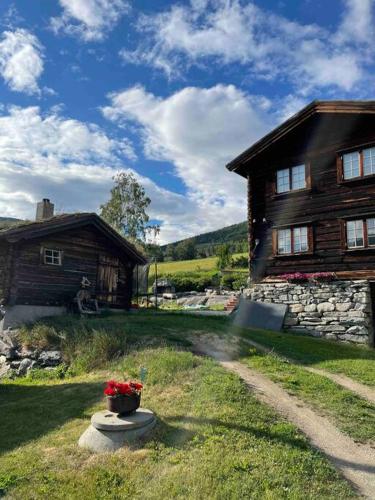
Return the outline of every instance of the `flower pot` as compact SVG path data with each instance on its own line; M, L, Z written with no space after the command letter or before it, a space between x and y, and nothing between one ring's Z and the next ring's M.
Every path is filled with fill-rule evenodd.
M127 415L132 413L139 408L140 404L141 394L134 394L132 395L127 395L107 396L107 408L110 412L117 413L121 415Z

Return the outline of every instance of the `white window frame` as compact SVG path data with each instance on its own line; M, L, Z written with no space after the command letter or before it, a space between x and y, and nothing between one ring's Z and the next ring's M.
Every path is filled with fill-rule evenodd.
M294 227L280 229L277 229L277 255L295 255L308 253L310 251L309 230L309 226L298 226ZM289 251L280 251L280 241L286 241L290 243L283 246L289 247ZM299 250L296 250L297 245ZM298 240L298 246L296 243Z
M359 150L352 152L343 154L342 160L343 162L343 179L348 180L355 179L361 177L361 159ZM358 174L354 176L354 172L358 169ZM358 167L354 167L355 164Z
M363 219L357 219L355 220L351 220L346 222L346 241L348 249L352 249L363 248L365 247L365 240L364 223ZM350 244L350 233L354 234L354 245ZM357 244L358 240L362 240L362 244Z
M282 194L293 191L298 191L307 188L307 173L306 164L295 165L295 166L277 170L276 177L276 194ZM300 182L302 177L299 172L303 168L304 175L304 181L302 186L295 187L296 179ZM287 179L287 182L284 180ZM283 183L280 181L283 180Z
M45 265L61 266L62 264L62 251L60 250L48 248L44 248L43 251L43 261Z
M363 176L366 177L371 175L375 175L375 147L370 147L372 148L367 148L363 149L362 153L363 155ZM369 167L369 172L366 173L366 167Z
M366 219L367 235L367 243L369 247L373 247L375 246L375 242L371 244L370 243L370 236L373 237L375 237L375 217L371 217ZM369 221L371 221L371 223L372 227L370 229L369 225ZM371 235L370 233L371 231Z

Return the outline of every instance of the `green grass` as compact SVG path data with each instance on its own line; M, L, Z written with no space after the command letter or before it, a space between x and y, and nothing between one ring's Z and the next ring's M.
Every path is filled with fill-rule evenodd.
M20 379L2 384L0 403L0 493L14 499L119 499L136 498L159 499L237 499L242 498L265 499L345 499L357 496L320 453L311 448L302 434L253 397L238 377L225 371L213 362L169 346L139 349L100 370L66 380L34 381ZM143 405L156 411L158 422L151 436L134 446L109 454L94 455L77 447L77 440L89 423L89 415L105 406L102 395L103 381L110 377L136 376L141 365L149 369L143 397Z
M250 367L267 375L270 379L279 384L291 394L303 400L311 407L315 408L319 413L327 416L340 430L356 440L367 442L375 442L375 406L352 392L343 388L327 378L307 371L301 366L286 361L276 355L260 353L255 348L243 348L247 353L242 360Z
M158 263L158 275L161 276L167 274L173 274L182 272L205 271L210 271L216 269L217 257L215 256L213 257L181 261L174 261ZM150 268L150 280L155 274L155 270L153 264ZM246 253L240 253L238 254L234 254L232 258L237 258L241 256L246 256ZM236 271L241 272L241 269L236 269L233 270ZM244 271L249 272L245 268Z
M240 333L245 338L251 339L264 345L272 349L279 354L297 361L303 364L312 366L336 373L341 373L358 381L371 386L375 386L375 350L362 346L356 346L348 344L339 344L336 342L304 336L299 334L270 332L272 331L243 329Z

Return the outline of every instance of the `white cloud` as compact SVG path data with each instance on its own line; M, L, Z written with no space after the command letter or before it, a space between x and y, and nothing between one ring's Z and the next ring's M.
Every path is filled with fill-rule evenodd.
M170 9L158 14L141 16L137 29L143 34L143 40L134 52L124 49L120 53L126 61L138 64L145 63L165 71L169 77L181 76L186 66L194 64L201 65L214 61L221 65L237 63L243 66L252 77L272 80L281 79L292 83L297 90L306 93L306 89L333 87L349 93L365 75L365 65L368 55L366 50L355 49L354 42L367 40L369 44L373 38L372 0L346 0L344 13L338 30L331 32L314 24L300 24L261 8L247 0L196 0L187 5L174 5Z
M142 87L138 86L110 95L111 105L103 109L104 116L120 124L124 121L133 121L139 126L147 157L172 162L177 176L183 181L187 188L187 193L180 212L171 206L163 224L161 237L175 239L211 230L244 220L246 211L245 180L227 171L225 167L226 163L266 132L271 126L264 110L267 104L264 99L254 99L232 85L218 85L207 89L188 87L164 99L159 98L148 92Z
M63 14L59 17L51 18L51 27L55 33L62 31L70 35L78 36L86 41L101 40L105 37L106 33L114 27L125 13L129 11L130 5L127 0L59 0L60 4L63 9Z
M0 43L0 71L1 75L5 81L12 90L29 94L41 93L38 84L38 80L43 71L43 47L35 36L28 31L23 29L17 29L14 31L5 31L2 35Z
M47 114L42 114L38 107L11 107L7 110L2 110L0 116L0 215L33 219L35 215L35 203L46 196L54 202L58 212L95 211L109 198L109 192L113 184L112 177L118 172L124 170L132 171L144 186L152 201L152 205L150 214L152 218L167 222L161 241L163 242L185 236L184 230L192 231L188 214L196 210L196 204L183 195L172 192L157 185L150 179L140 175L132 168L125 167L126 159L135 160L135 155L127 138L120 140L111 138L98 126L61 116L61 108L56 106ZM174 226L174 219L178 225Z

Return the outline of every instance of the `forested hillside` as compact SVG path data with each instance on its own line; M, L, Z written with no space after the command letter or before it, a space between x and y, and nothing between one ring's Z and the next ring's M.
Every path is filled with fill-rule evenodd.
M228 244L232 253L241 253L247 251L247 222L240 223L225 227L221 229L206 233L201 234L194 237L178 241L161 247L162 254L166 260L181 260L207 257L217 255L219 247L224 244Z

